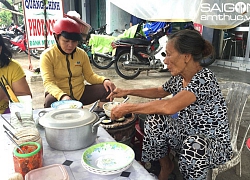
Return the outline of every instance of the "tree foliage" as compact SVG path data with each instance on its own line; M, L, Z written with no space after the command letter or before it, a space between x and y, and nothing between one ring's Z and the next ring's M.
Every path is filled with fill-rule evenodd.
M4 24L5 25L10 25L10 24L13 20L15 24L16 24L22 23L21 24L23 23L19 21L22 21L23 17L19 18L18 17L17 15L8 11L1 10L0 13L0 25ZM8 10L16 11L13 5L12 4L12 0L0 0L0 6L3 5L3 8L10 9Z
M0 14L0 26L5 25L10 25L12 21L12 13L8 11L1 11Z

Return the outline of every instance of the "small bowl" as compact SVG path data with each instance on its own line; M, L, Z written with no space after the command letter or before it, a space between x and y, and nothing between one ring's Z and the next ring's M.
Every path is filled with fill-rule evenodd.
M105 114L109 117L111 117L111 112L112 108L116 107L118 105L122 103L119 102L108 102L104 104L103 107Z
M51 104L51 107L55 109L78 109L82 108L83 104L79 101L73 100L60 100L62 101L57 101Z

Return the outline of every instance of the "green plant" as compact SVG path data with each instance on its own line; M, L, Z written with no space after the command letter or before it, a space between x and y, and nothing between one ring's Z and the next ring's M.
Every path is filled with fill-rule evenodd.
M12 20L12 16L11 12L7 11L1 11L0 14L0 26L3 25L7 25L11 24Z
M12 3L12 0L0 0L0 7L1 7L5 9L1 9L0 14L0 26L4 25L6 26L10 25L13 21L14 19L15 24L23 24L23 20L25 18L21 15L16 15L11 13L14 11L16 11L20 13L23 13L22 3L17 4L19 5L18 11L16 10L15 9Z

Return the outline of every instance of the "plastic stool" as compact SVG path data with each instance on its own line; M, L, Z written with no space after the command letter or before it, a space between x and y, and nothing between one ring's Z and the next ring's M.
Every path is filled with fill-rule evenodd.
M229 40L231 40L231 37L228 37L223 39L223 43L224 45L221 53L221 57L219 58L223 59L223 55L226 47ZM230 57L229 58L230 60Z
M231 38L231 42L232 42L230 49L229 59L230 61L232 49L233 47L233 43L234 45L234 49L235 53L234 51L234 56L239 56L237 52L238 51L237 44L238 43L240 42L241 43L242 53L242 57L244 57L244 46L243 33L241 32L237 32L235 33L233 38Z
M139 154L138 159L141 159L142 148L143 144L143 140L144 134L142 130L139 125L139 123L136 123L135 126L136 134L135 132L135 137L131 139L133 140L131 142L135 147L136 143L137 141L139 145ZM136 139L138 140L135 140Z

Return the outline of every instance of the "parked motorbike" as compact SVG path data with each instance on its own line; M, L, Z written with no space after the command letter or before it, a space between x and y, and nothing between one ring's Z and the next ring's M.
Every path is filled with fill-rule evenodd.
M22 52L26 52L24 53L28 54L28 48L26 35L25 30L25 26L23 25L15 29L16 36L13 38L12 38L8 36L3 36L3 38L5 45L9 48L12 53ZM30 54L37 59L40 59L40 54L38 49L30 49Z
M165 65L161 59L156 58L156 56L159 52L164 57L166 56L165 51L160 52L164 47L159 43L159 39L163 37L163 36L167 36L169 28L172 27L170 23L164 27L160 29L154 33L149 35L151 40L150 41L142 39L134 38L126 39L122 39L118 40L113 43L113 47L115 48L115 54L113 60L116 72L121 77L125 79L133 79L137 77L142 71L146 71L155 70L162 71ZM206 67L212 64L215 60L215 56L214 54L209 57L205 59L203 59L200 63L202 67Z
M7 28L6 29L1 31L1 34L3 38L3 40L5 44L10 50L13 53L15 53L19 51L19 47L12 44L10 40L12 40L16 38L17 39L18 39L23 35L24 31L24 26L21 26L19 27L15 25L16 26L12 25L14 26L11 26Z
M93 53L92 64L96 67L100 69L107 69L112 66L112 65L114 62L112 59L114 58L112 54L112 42L124 37L129 38L134 37L146 39L144 38L146 37L141 34L141 29L142 23L134 26L133 26L128 29L126 29L127 24L125 24L125 29L120 31L117 29L114 30L114 31L117 36L112 37L104 36L94 37L99 39L96 41L100 42L101 40L102 44L101 45L104 50L105 48L105 53L97 51L94 50L96 49L101 50L97 47L100 45L96 45L94 42L95 49L93 46L92 48L94 52ZM92 39L94 38L93 36Z
M85 41L83 41L79 42L78 47L79 47L84 50L87 54L91 62L92 62L92 57L93 59L91 52L91 46L89 46L89 40L91 36L91 34L109 35L112 35L113 33L113 32L109 34L106 33L106 28L107 24L106 24L104 25L103 25L97 29L91 28L90 31L89 31Z
M107 24L104 25L97 29L96 30L92 28L89 32L86 38L86 41L79 44L79 47L83 49L87 54L89 58L91 63L96 67L100 69L106 69L109 67L104 67L101 65L99 65L99 61L101 60L102 62L103 55L106 56L112 57L111 56L112 49L110 43L109 43L108 47L109 46L111 50L110 53L104 54L106 53L100 53L100 56L98 55L99 53L95 54L94 52L92 55L92 48L91 43L89 43L92 36L92 40L94 35L98 36L102 36L115 39L115 35L116 36L123 33L125 30L125 29L120 31L117 29L110 33L106 33L106 28ZM125 28L126 28L127 24L125 24ZM111 60L110 58L109 63Z
M164 68L164 65L160 59L156 59L155 56L163 47L160 46L159 40L162 36L167 35L167 32L171 24L167 24L167 25L154 33L149 35L151 40L142 39L138 38L127 38L118 40L113 43L113 47L115 48L115 54L113 60L115 67L115 69L118 75L125 79L133 79L137 77L142 71L156 70L160 70Z

